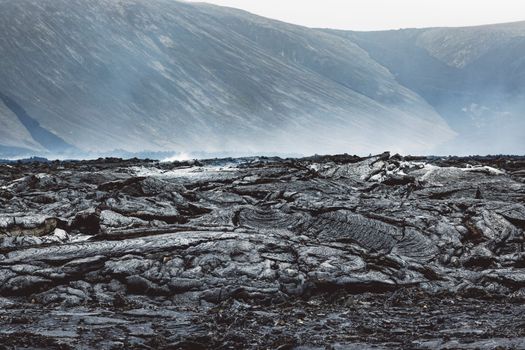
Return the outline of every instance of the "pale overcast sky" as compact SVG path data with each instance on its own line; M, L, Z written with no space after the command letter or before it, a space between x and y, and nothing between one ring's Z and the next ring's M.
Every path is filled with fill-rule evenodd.
M520 0L210 0L206 2L243 9L256 14L292 23L313 27L323 27L359 30L372 30L444 26L464 26L508 22L525 20L525 0Z

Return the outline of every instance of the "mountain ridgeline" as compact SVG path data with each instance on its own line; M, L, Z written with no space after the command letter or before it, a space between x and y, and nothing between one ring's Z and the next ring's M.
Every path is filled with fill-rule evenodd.
M451 153L524 153L525 111L525 22L474 28L405 30L365 33L306 28L260 17L242 11L205 4L162 0L0 0L0 157L36 154L91 154L119 149L130 152L157 151L253 154L260 153L375 153L387 149L398 152L426 154Z

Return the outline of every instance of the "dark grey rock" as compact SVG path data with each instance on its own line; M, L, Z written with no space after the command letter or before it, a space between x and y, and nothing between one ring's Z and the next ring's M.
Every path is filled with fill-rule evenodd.
M386 154L369 158L345 156L265 161L246 159L226 171L219 160L202 161L192 166L184 165L184 177L179 176L177 164L133 163L115 160L0 166L0 177L13 199L4 203L0 223L0 303L8 310L0 312L0 340L10 346L48 347L73 346L79 338L88 347L208 347L351 346L365 342L379 346L424 347L475 344L484 347L487 334L503 346L521 339L525 283L524 220L525 184L505 171L465 171L475 166L484 169L503 163L514 169L522 166L518 158L443 159L435 158L413 160ZM31 195L33 187L13 191L21 173L28 177L49 173L60 181L40 182L37 196ZM410 181L390 182L391 176L409 170ZM39 197L55 194L55 201L42 201ZM78 308L87 308L92 314L81 316ZM56 195L57 182L64 191Z

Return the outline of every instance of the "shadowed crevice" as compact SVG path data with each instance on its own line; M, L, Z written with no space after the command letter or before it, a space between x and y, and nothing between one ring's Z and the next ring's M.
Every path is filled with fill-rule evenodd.
M10 97L0 92L0 100L13 112L28 131L34 140L47 149L48 151L61 152L74 150L75 148L53 133L42 127L34 118L29 115L23 107Z

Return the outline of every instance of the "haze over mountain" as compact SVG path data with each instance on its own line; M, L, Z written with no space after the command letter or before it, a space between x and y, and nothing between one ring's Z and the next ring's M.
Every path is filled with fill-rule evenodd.
M523 118L525 23L473 28L416 30L364 33L312 29L263 18L238 10L209 5L165 0L0 0L0 155L62 153L70 155L119 149L135 152L142 151L268 153L373 153L388 150L406 153L525 153L525 144L520 135L525 133Z
M387 68L395 75L398 82L426 99L459 135L454 141L441 148L449 153L525 153L525 22L496 25L461 28L412 29L392 31L360 33L356 32L332 32L352 40L369 53L372 58Z

